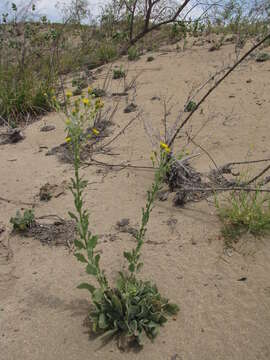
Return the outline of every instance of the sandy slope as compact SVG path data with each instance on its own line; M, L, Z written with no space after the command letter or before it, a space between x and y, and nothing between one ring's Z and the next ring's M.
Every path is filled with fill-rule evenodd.
M36 202L35 215L56 214L67 218L67 209L73 208L69 192L42 204L35 198L41 186L47 182L58 184L72 176L72 166L58 162L56 156L45 156L46 151L39 146L53 147L64 141L64 125L58 115L51 114L25 129L26 138L21 144L0 146L1 175L0 180L0 196L13 201L9 203L0 199L0 220L8 228L0 237L0 359L53 360L95 359L104 360L126 359L185 360L270 360L270 238L258 240L244 238L238 251L229 256L223 253L223 244L219 234L220 226L212 204L205 202L187 205L184 209L174 207L171 200L156 203L149 227L144 251L145 275L157 283L162 293L180 305L181 310L176 319L168 322L154 344L148 343L140 353L121 353L113 342L102 348L98 340L90 340L84 322L89 305L87 292L76 290L76 285L87 278L82 267L66 248L42 246L37 240L9 236L9 219L17 209L28 207L22 203ZM208 118L212 119L195 140L210 152L219 165L237 159L269 157L270 63L259 64L252 60L238 69L215 93L203 107L203 113L195 116L192 123L193 134ZM102 252L102 263L111 279L115 278L120 266L125 264L121 252L135 244L132 235L117 232L114 224L123 218L129 218L133 227L138 223L146 192L153 178L153 171L128 169L117 171L92 166L83 170L90 183L86 198L91 214L93 228L101 237L99 248ZM227 45L218 52L209 53L205 47L196 47L183 53L156 53L154 62L146 63L146 56L129 65L129 77L145 68L138 80L136 103L144 110L143 118L149 121L156 130L161 129L162 102L150 99L155 96L173 96L172 102L175 106L168 121L173 122L177 109L183 104L189 91L228 60L233 47ZM125 159L136 165L149 165L150 143L141 120L137 120L113 145L114 156L96 156L101 160L116 164ZM111 129L115 133L135 115L122 113L125 103L123 99ZM208 170L211 165L207 156L203 154L192 163L202 170ZM56 130L49 133L39 132L44 122L56 125ZM185 139L180 138L177 145L180 149ZM119 90L120 84L114 81L112 87ZM103 81L105 70L99 76L99 84ZM198 151L193 147L189 146L188 151ZM246 276L248 281L237 281Z

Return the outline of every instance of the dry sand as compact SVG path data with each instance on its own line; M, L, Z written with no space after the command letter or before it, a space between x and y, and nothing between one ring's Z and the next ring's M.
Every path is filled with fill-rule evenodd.
M0 150L1 175L0 180L0 220L7 230L0 235L0 358L4 360L67 360L84 359L113 360L117 359L192 360L270 360L270 239L243 238L235 252L224 254L219 222L213 204L209 202L192 203L183 208L173 207L171 195L166 202L157 201L148 229L143 256L145 267L142 275L156 282L161 292L180 306L179 316L167 323L154 343L147 343L141 352L121 352L113 341L101 348L99 340L89 339L88 330L83 324L89 308L88 293L75 288L81 281L87 279L83 268L65 246L43 246L38 240L10 235L9 219L18 209L30 207L24 204L35 202L35 212L37 216L52 214L67 218L67 209L73 209L72 196L67 192L47 202L39 202L36 196L41 186L48 182L59 185L72 176L72 166L59 161L56 156L45 156L46 150L63 142L65 138L63 120L56 114L50 114L25 129L25 141L12 145L1 145ZM208 118L212 119L195 140L210 152L219 165L232 161L270 157L269 147L270 135L270 62L260 63L250 60L233 73L203 106L203 113L195 116L192 122L193 134ZM101 237L98 247L102 252L102 263L110 279L115 279L118 270L125 265L122 255L123 250L135 245L131 234L117 232L115 223L123 218L129 218L132 226L136 226L140 218L140 210L145 202L146 192L153 179L153 171L126 168L118 172L104 167L89 166L83 172L90 183L86 196L86 201L91 213L91 226ZM193 47L184 53L170 52L154 53L155 61L146 63L147 54L138 61L129 64L129 78L145 68L138 80L136 102L144 111L143 118L148 120L156 130L161 129L162 101L150 99L155 97L173 96L172 103L176 104L169 119L172 123L178 108L184 104L188 92L228 60L233 48L229 44L216 52L208 52L206 47ZM113 156L96 155L99 160L116 163L126 160L135 165L150 165L149 157L151 145L141 120L137 120L112 146ZM115 135L135 114L124 114L125 101L122 100L110 131ZM212 164L203 152L192 164L202 171L207 171ZM39 132L44 123L57 126L53 132ZM179 150L185 140L183 136L176 142ZM97 82L101 84L105 73L103 69ZM119 91L119 82L114 81L112 86ZM188 151L197 151L193 146L189 146ZM247 281L238 281L245 276Z

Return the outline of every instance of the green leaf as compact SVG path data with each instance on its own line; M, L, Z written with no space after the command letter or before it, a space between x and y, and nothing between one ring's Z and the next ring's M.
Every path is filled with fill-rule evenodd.
M135 270L135 265L132 263L131 263L128 268L129 268L129 271L133 273Z
M79 253L76 253L74 254L78 261L82 262L83 263L88 263L88 262L85 258L83 254Z
M156 325L156 326L151 329L151 334L153 338L153 339L158 335L159 331L159 326Z
M86 268L86 272L91 275L95 275L93 276L97 275L97 270L96 266L95 266L92 264L88 263L87 267Z
M100 329L104 329L108 328L108 324L106 320L106 317L104 313L101 313L99 316L98 325Z
M68 212L69 216L77 222L78 222L78 220L77 216L73 213L69 211Z
M95 257L95 264L97 268L99 265L100 258L100 254L97 254Z
M137 331L137 321L136 320L132 320L129 326L130 326L130 328L133 334L136 335Z
M96 289L93 294L93 299L96 303L100 303L103 300L104 296L104 291L103 293L102 289Z
M167 304L164 308L164 310L170 315L175 315L179 312L179 308L177 304L174 304L171 303Z
M112 303L116 311L121 315L123 315L123 312L121 303L119 299L116 295L112 295L111 297Z
M80 241L76 239L74 240L74 244L78 250L85 249L85 245Z
M86 283L82 283L76 287L79 289L84 289L88 290L91 294L93 294L95 290L95 287L93 285Z
M141 271L139 270L143 267L143 263L139 263L137 266L137 271Z
M99 236L95 235L91 237L87 245L88 246L92 249L94 249L96 247L98 239L98 237Z
M128 261L129 262L133 261L132 260L132 254L129 252L124 252L123 254L124 256Z

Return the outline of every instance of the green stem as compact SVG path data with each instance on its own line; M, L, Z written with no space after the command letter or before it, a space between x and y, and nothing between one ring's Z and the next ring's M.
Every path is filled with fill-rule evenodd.
M82 184L82 180L79 173L80 163L80 140L79 136L74 136L73 139L74 163L74 171L75 177L74 188L75 192L74 194L74 199L75 207L77 211L79 219L78 225L81 239L83 240L85 248L88 254L88 262L96 271L96 278L99 284L104 291L107 287L107 281L103 273L100 269L98 265L95 260L94 251L90 248L88 242L90 238L91 241L91 234L88 228L88 217L85 213L82 206L83 201L82 196L82 192L83 188ZM85 225L87 220L87 227Z
M125 252L124 255L129 263L129 269L132 274L137 271L142 267L143 263L139 263L140 258L141 254L141 249L144 242L145 235L147 230L147 225L149 221L151 212L152 211L157 192L161 189L163 181L169 165L167 161L167 155L162 153L161 155L161 159L159 168L155 174L155 181L152 185L151 189L147 193L147 200L145 208L142 209L142 214L141 225L136 237L137 241L137 247L130 252Z

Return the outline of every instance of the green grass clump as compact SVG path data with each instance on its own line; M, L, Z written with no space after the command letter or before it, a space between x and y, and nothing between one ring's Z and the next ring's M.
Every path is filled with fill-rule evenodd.
M113 79L118 79L123 78L127 75L126 74L122 67L118 68L120 69L114 69L113 72Z
M105 43L101 43L97 50L96 51L95 56L97 60L97 62L103 63L107 63L117 58L117 56L118 56L116 47L110 44Z
M34 212L30 209L26 209L23 214L18 210L15 217L11 217L10 222L13 226L13 230L16 231L22 232L30 228L33 224L35 220Z
M256 236L264 235L270 231L270 198L262 193L259 191L249 192L243 190L231 192L226 202L222 205L216 198L216 205L219 217L223 224L222 233L225 239L231 239L233 240L238 238L245 233L250 233Z
M189 101L185 109L185 112L190 112L194 111L197 107L197 104L193 101Z
M134 45L132 48L131 46L128 50L128 60L130 61L134 61L139 59L139 54L137 49Z
M50 80L42 82L34 74L29 71L20 74L18 68L10 65L7 71L3 68L0 67L0 114L1 118L11 125L16 126L23 119L27 116L37 116L51 110L52 97L54 97L54 93L53 89L54 85L54 81Z
M270 54L266 53L261 53L257 56L256 61L259 62L264 62L270 60Z

